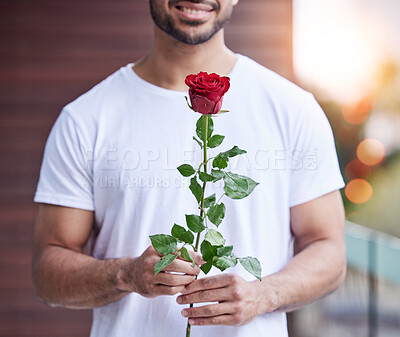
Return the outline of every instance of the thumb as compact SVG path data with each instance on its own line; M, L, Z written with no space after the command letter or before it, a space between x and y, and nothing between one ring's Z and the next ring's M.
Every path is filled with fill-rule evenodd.
M194 258L195 264L200 266L205 263L207 263L203 260L202 255L202 254L198 252L189 252L190 255L191 253L193 260Z

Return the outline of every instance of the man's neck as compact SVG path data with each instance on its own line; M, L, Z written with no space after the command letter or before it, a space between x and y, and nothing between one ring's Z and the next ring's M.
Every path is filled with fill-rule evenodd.
M187 90L184 80L187 75L197 73L201 71L214 72L220 75L227 75L231 70L236 62L237 56L225 46L224 39L223 30L219 31L213 38L206 42L198 45L191 45L185 44L171 38L156 28L154 44L153 50L145 57L138 61L133 68L137 75L154 85L173 90L183 91Z

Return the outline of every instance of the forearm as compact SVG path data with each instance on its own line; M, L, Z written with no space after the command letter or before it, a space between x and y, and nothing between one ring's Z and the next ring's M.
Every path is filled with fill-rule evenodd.
M263 278L262 282L255 282L254 285L258 287L263 299L260 310L262 313L274 311L293 311L333 291L340 285L344 278L346 271L345 249L342 244L331 240L319 240L309 245L300 252L279 272Z
M107 260L99 260L75 251L58 246L48 246L35 261L33 265L33 275L36 292L43 301L53 306L59 306L73 308L92 308L102 306L118 300L130 292L121 288L120 274L127 264L132 263L133 259L128 258Z

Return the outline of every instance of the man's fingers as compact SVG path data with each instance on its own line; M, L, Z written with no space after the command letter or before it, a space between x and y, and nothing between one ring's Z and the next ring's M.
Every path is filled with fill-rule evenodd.
M183 275L160 272L160 273L156 275L155 280L157 284L170 286L184 286L194 281L196 276L192 275Z
M223 302L221 303L215 304L198 307L188 308L182 310L182 316L190 318L205 317L210 317L217 316L225 314L232 314L235 312L234 307L231 302Z
M189 251L190 256L191 255L195 262L195 264L200 266L201 265L205 263L205 262L202 257L202 254L201 254L197 252Z
M229 274L224 274L220 275L213 276L205 277L195 281L186 287L183 294L188 294L199 291L209 289L216 289L226 287L234 284L237 280L235 275Z
M236 325L233 315L228 315L224 314L224 315L217 316L204 318L193 318L189 319L189 323L192 325Z
M231 300L232 296L231 291L227 288L222 288L218 289L204 290L186 295L182 295L177 298L177 302L180 304L205 303L203 302L217 302Z
M188 251L188 252L192 257L194 260L195 264L200 266L201 265L205 263L206 262L202 259L202 255L200 253L191 251ZM186 261L188 260L184 259L180 254L177 258ZM190 263L192 262L190 261L189 261Z
M154 293L158 295L174 295L181 292L184 288L184 286L178 286L174 287L163 285L156 285L155 288Z
M190 263L186 261L178 259L176 259L176 260L166 267L164 270L165 271L180 273L192 275L198 275L200 272L200 268L196 264L194 268L192 267L192 263Z

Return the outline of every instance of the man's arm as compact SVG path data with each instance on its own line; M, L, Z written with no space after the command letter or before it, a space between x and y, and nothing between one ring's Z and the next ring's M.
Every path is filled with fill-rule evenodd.
M139 257L129 257L117 259L100 260L84 254L83 249L90 235L92 229L94 218L93 212L60 206L41 204L35 226L32 267L33 277L36 292L41 299L50 305L74 308L91 308L105 305L115 301L132 292L138 293L146 297L154 297L160 295L171 295L182 291L187 284L193 281L195 277L199 272L199 267L192 268L191 263L178 259L164 270L181 273L183 275L170 274L163 271L154 277L153 266L160 260L160 256L151 246Z
M345 216L341 197L339 192L337 191L303 204L291 208L291 226L295 241L295 256L281 272L266 278L269 285L275 290L277 301L275 310L288 312L295 310L335 290L344 280L346 273L346 255L344 233Z
M262 282L257 281L247 282L240 277L230 274L223 274L216 276L202 278L188 285L183 293L177 300L179 304L210 302L220 302L216 304L182 310L182 314L190 319L191 324L198 325L242 325L248 323L257 316L269 312L294 310L336 289L344 279L346 271L346 263L344 233L344 212L340 193L336 191L306 203L291 208L291 227L295 240L295 256L282 270L274 274L263 278Z

